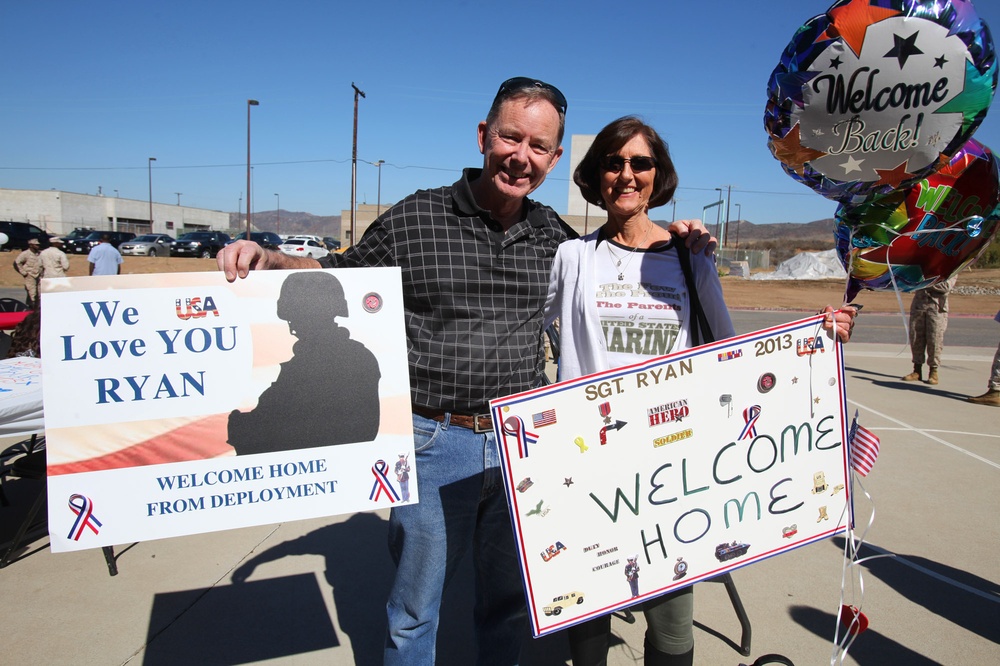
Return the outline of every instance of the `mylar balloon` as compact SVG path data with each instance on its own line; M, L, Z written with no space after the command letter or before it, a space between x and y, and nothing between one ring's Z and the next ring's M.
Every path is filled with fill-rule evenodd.
M997 85L998 71L992 37L969 0L838 0L825 14L813 18L798 30L769 79L765 124L772 153L789 175L829 198L845 203L858 203L871 194L883 194L914 183L937 170L961 148L984 119Z
M837 207L836 220L837 252L849 275L847 300L851 300L860 289L914 291L947 279L976 259L986 248L1000 225L1000 186L997 161L989 149L975 140L969 140L943 168L912 187L895 191L885 196L875 196L861 205Z

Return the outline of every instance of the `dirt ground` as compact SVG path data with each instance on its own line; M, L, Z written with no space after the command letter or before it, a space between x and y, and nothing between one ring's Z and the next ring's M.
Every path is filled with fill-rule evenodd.
M844 283L835 280L762 281L725 277L723 283L725 298L731 308L779 310L814 311L827 304L838 305L843 301ZM967 269L959 275L957 287L977 287L994 290L992 294L952 294L950 301L951 314L993 316L1000 307L1000 298L995 294L1000 288L1000 269ZM175 257L125 257L122 274L135 274L215 271L216 260ZM896 295L891 292L862 291L854 301L865 305L866 312L896 313L900 308ZM4 251L0 256L0 287L19 287L24 283L13 267L13 261L18 254ZM69 276L87 276L88 267L85 255L71 255ZM911 294L901 294L904 309L909 307Z

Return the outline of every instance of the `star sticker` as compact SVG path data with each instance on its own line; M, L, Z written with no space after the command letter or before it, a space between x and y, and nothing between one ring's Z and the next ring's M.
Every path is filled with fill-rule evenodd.
M893 57L897 58L899 65L901 71L904 67L906 62L910 56L924 53L914 43L920 31L916 31L910 36L905 38L897 34L894 34L894 47L887 52L884 57L889 58Z
M830 67L834 69L839 69L840 64L843 64L841 59L838 55L837 57L830 61Z
M870 0L853 0L849 3L831 10L827 13L831 19L831 24L824 33L817 38L817 42L841 37L856 56L860 54L866 32L869 26L882 20L903 14L902 11L871 6Z
M906 172L906 160L893 169L875 169L880 179L873 185L889 185L895 189L904 181L912 178L913 174Z
M797 377L793 377L792 380L791 379L793 385L797 384L798 380L798 378Z
M819 404L821 400L819 396L818 396L814 398L814 402L815 404Z
M938 58L935 58L935 62L934 67L943 69L944 65L949 61L943 55Z
M856 160L852 154L846 162L840 165L844 170L845 175L854 171L862 171L860 165L866 160Z
M572 485L574 483L571 477L569 478L565 478L564 483L564 485L568 487Z
M804 175L804 165L814 159L825 156L827 153L803 146L800 141L800 126L797 124L789 130L784 137L780 139L772 137L771 148L774 157L801 176Z

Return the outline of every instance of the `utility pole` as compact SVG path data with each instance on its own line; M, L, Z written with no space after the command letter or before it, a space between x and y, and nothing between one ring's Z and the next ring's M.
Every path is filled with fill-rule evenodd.
M358 107L359 97L366 98L365 92L361 91L352 81L351 85L354 91L354 107L353 130L352 153L352 175L351 198L351 219L350 223L351 243L352 245L356 243L356 186L357 140L358 118Z
M251 106L259 106L259 101L254 99L248 99L247 102L247 207L246 240L250 240L251 236L251 219L252 215L251 200L251 191L252 187L251 178L251 114L250 116Z
M731 193L732 185L727 185L726 207L725 218L725 224L723 238L723 245L724 247L728 245L728 228L730 217L730 211Z

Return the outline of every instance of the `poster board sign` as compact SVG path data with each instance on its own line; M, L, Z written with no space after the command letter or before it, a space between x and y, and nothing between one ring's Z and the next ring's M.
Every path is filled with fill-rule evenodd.
M846 442L847 432L842 347L821 329L822 315L490 402L533 629L540 636L842 532L851 521Z
M400 270L393 267L294 271L253 271L247 278L228 283L221 272L50 279L42 282L42 374L47 450L49 527L52 551L65 551L382 508L401 502L418 502L415 474L406 474L414 458Z

